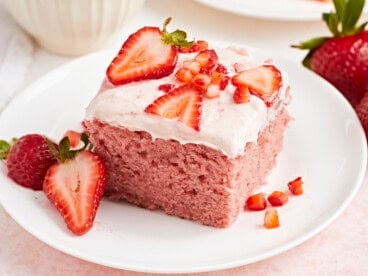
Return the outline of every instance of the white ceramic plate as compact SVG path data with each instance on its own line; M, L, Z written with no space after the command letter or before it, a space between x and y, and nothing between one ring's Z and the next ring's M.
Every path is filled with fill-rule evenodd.
M254 262L274 255L296 246L322 230L345 209L359 188L366 166L366 149L365 138L360 124L353 110L342 96L329 84L300 66L286 60L275 58L275 62L290 73L293 99L289 111L295 119L286 133L285 147L270 178L270 184L262 190L269 193L275 189L286 190L286 182L301 175L305 182L305 194L299 197L291 196L288 203L279 210L281 228L268 230L263 227L263 212L243 212L233 226L227 229L217 229L163 214L159 211L149 211L124 203L115 203L103 200L98 212L94 226L90 232L80 237L73 236L67 229L61 217L41 192L36 192L20 187L7 178L4 163L0 167L0 202L6 210L24 229L51 246L71 255L93 262L117 268L150 272L195 272L222 269ZM101 52L77 60L53 71L34 83L10 104L0 117L0 137L9 138L32 132L41 133L57 139L68 129L79 128L87 105L97 91L106 67L112 56L112 52ZM255 54L260 58L267 58L261 54Z
M247 16L279 20L320 20L323 12L330 12L333 8L333 3L328 3L320 2L316 0L226 0L228 1L220 0L197 0L198 2L217 9L242 15ZM368 2L365 8L365 13L368 8Z

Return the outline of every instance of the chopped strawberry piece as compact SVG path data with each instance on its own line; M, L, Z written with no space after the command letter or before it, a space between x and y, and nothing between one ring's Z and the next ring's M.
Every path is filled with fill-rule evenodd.
M223 74L223 75L228 74L227 68L222 64L218 63L220 64L217 64L217 66L215 70L217 72Z
M227 86L229 82L230 78L229 76L222 76L221 80L219 84L220 90L225 90L225 89Z
M193 43L190 47L180 47L179 50L180 53L193 53L198 52L204 50L208 48L208 43L206 41L202 40L197 40L197 41Z
M200 127L200 122L202 103L202 93L201 93L191 85L183 85L156 99L153 103L146 107L145 112L155 114L169 119L178 118L179 121L196 130L199 131Z
M250 96L249 89L245 86L240 86L236 88L234 94L233 93L233 98L235 102L235 103L240 104L251 101L250 100Z
M200 66L199 62L192 60L186 60L185 62L184 60L182 67L191 71L194 75L199 73L201 69L201 64Z
M303 182L301 177L297 177L297 178L293 180L288 183L288 187L292 194L297 195L302 195L303 193Z
M267 106L271 106L273 102L277 96L280 89L282 85L282 77L281 73L275 66L271 65L264 65L259 67L243 71L232 78L232 83L237 87L248 87L250 93L259 97L265 102Z
M162 91L166 93L167 93L174 89L175 85L173 84L168 83L166 84L161 84L158 88L158 90Z
M257 193L259 194L250 195L246 201L246 203L245 207L249 210L256 211L263 210L266 208L267 204L265 197L266 196L262 193Z
M208 87L211 82L211 78L209 75L203 74L198 74L193 78L192 82L193 86L203 93L206 92L206 91Z
M207 89L207 90L205 94L207 98L215 98L219 97L220 93L220 90L219 85L215 84L210 84Z
M117 56L112 61L107 70L107 77L110 82L115 85L146 79L155 79L164 77L172 73L177 63L178 51L176 47L169 44L165 44L162 39L163 33L158 27L144 27L130 35L123 45Z
M202 68L206 68L212 70L217 63L218 61L218 57L216 53L213 49L207 49L199 52L195 58L196 61L199 62Z
M70 130L68 130L63 136L64 137L69 137L70 147L73 147L71 148L77 147L81 139L81 133L76 131Z
M275 191L271 193L272 194L268 196L268 200L272 206L283 206L286 202L287 204L288 199L288 195L286 193L279 191Z
M276 209L270 209L266 210L264 218L264 227L268 229L276 228L280 226L279 220L278 213Z
M194 77L194 74L188 69L184 68L181 68L176 72L175 76L178 81L183 82L187 84L191 83Z

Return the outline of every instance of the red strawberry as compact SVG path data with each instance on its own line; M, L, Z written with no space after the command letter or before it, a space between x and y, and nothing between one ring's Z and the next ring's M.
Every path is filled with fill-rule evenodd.
M202 93L201 93L191 85L183 85L156 99L153 103L146 107L145 111L149 113L155 114L170 119L178 117L179 121L196 130L199 131L200 127L200 122L202 103Z
M354 0L334 1L334 3L336 12L325 13L322 18L327 24L329 29L333 33L333 37L320 37L304 42L299 45L294 45L293 47L310 50L303 62L303 64L333 84L337 89L341 91L354 108L358 104L361 99L368 91L368 31L364 29L367 22L360 25L356 26L364 6L364 0Z
M263 193L257 193L259 194L250 195L246 201L246 203L245 207L249 210L256 211L263 210L266 208L267 204L265 197Z
M297 177L297 178L293 180L288 183L288 187L292 194L297 195L302 195L303 193L303 182L301 177Z
M209 75L205 74L198 74L193 78L192 82L193 86L197 89L203 93L204 93L208 90L207 89L211 82L211 78Z
M367 92L356 107L356 112L360 120L365 131L367 138L368 136L368 92Z
M264 218L264 227L268 229L276 228L280 226L279 220L278 213L276 209L270 209L266 210Z
M6 158L6 163L9 177L22 186L36 190L42 190L43 186L43 180L48 169L56 160L49 148L46 138L38 134L30 134L20 137L11 147L6 141L0 141L0 158Z
M158 90L162 91L166 93L167 93L174 89L175 85L174 84L166 83L168 84L163 84L159 85Z
M216 52L212 49L207 49L199 52L195 58L195 62L196 61L200 64L201 68L203 68L207 70L212 70L216 65L218 61L218 57Z
M186 33L179 30L169 33L165 30L172 18L168 18L164 23L164 27L162 31L157 27L144 27L129 36L122 46L118 54L112 61L107 70L107 77L110 82L115 85L146 79L157 79L168 75L172 73L177 63L178 51L177 46L189 46L193 43L186 41Z
M208 48L208 43L205 41L201 40L197 40L197 41L193 43L190 47L180 47L179 50L180 53L191 53L198 52L202 50L204 50Z
M181 68L176 72L175 76L178 81L188 84L191 83L194 77L194 75L191 70L190 70L186 68Z
M63 137L67 136L69 138L70 144L70 145L72 148L77 147L80 141L81 137L81 133L76 131L70 130L68 130L63 136Z
M250 93L257 96L262 99L266 104L268 106L272 105L273 101L277 96L280 89L282 85L282 76L279 70L275 66L271 65L264 65L259 67L243 71L238 74L234 75L232 79L232 83L237 87L247 87Z
M287 203L288 199L288 195L286 193L279 191L274 191L268 196L268 200L272 206L282 206Z
M56 207L63 217L69 229L75 234L80 235L85 233L92 227L100 201L103 195L106 179L106 171L104 163L100 157L91 151L84 150L87 145L79 150L70 151L67 137L60 142L59 147L58 162L52 165L48 170L44 180L43 188L44 192L49 199Z
M233 93L233 98L235 102L235 103L239 104L247 102L249 102L250 98L250 95L248 87L244 86L240 86L236 88L234 94Z
M185 62L184 60L182 67L186 69L188 69L194 74L198 74L200 72L201 66L197 61L191 60L186 60Z

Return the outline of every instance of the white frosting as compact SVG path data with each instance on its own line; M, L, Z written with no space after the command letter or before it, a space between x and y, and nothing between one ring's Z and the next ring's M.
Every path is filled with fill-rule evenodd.
M256 96L251 95L249 103L235 104L233 97L235 88L230 82L225 91L221 92L220 97L213 99L203 98L202 112L199 132L174 119L168 119L144 112L145 108L164 93L158 90L159 85L169 83L176 83L174 73L167 77L156 80L149 80L136 82L114 87L106 82L102 86L100 92L88 106L85 120L91 120L95 119L114 126L127 128L132 131L145 131L151 134L152 138L173 139L178 141L182 144L191 143L205 145L220 151L231 159L243 154L246 143L256 141L259 133L277 114L287 103L287 94L288 82L287 75L279 69L282 74L283 83L279 95L279 103L273 105L273 107L267 108L264 102ZM235 48L216 49L220 62L228 68L230 78L234 73L234 63L245 64L248 68L256 67L262 64ZM177 67L181 66L182 61L192 58L193 54L180 54Z

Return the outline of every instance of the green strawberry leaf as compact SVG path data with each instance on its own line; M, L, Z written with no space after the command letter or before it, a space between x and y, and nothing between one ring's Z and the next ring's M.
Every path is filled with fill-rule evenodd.
M356 28L356 33L360 33L364 31L366 26L367 26L368 22L365 22L363 23Z
M342 34L355 34L355 26L357 23L362 13L364 6L365 0L347 0L345 10L342 17Z
M339 22L341 22L345 12L346 2L346 0L333 0L334 5L336 14L337 17Z
M171 22L171 16L164 21L163 27L163 31L162 40L165 44L177 46L182 47L189 47L195 42L193 41L187 41L187 33L181 30L176 30L173 32L169 33L166 29L167 25Z
M322 17L323 21L325 21L329 29L334 35L334 36L338 36L339 34L338 26L339 22L337 14L333 13L323 13Z
M291 47L306 50L310 50L312 51L318 48L327 40L328 40L328 37L318 37L316 38L315 38L302 42L298 45L291 45Z
M0 140L0 159L6 159L6 157L11 147L10 143L8 143L8 142L4 140Z

